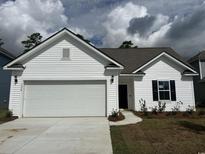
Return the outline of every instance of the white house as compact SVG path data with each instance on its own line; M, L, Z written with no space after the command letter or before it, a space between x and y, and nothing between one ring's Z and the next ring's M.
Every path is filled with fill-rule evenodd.
M13 55L6 50L0 47L0 90L1 88L0 97L0 108L8 108L9 100L10 84L11 71L5 71L3 70L3 66L15 58Z
M170 48L145 48L123 49L98 49L78 37L72 32L64 28L41 43L40 45L21 55L11 62L4 66L4 70L12 70L10 97L9 109L13 111L14 115L21 117L55 117L78 116L108 116L114 110L121 108L126 108L136 110L140 110L139 101L141 98L146 100L148 108L156 105L159 100L166 102L167 106L166 111L170 110L175 106L177 101L182 101L181 110L185 110L189 106L195 107L193 87L193 76L198 74L193 68L184 61Z
M199 75L194 77L193 79L194 85L194 89L195 95L196 105L201 106L205 106L205 97L204 93L205 89L205 52L204 50L202 51L188 60L188 62L196 69L199 74Z

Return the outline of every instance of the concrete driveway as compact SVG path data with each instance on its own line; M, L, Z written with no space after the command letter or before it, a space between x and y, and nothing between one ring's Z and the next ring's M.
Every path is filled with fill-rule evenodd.
M83 153L84 154L88 153L91 154L98 153L107 154L111 154L112 150L109 126L107 119L102 117L90 117L88 118L27 118L19 119L6 123L0 125L0 154L63 154L79 154Z

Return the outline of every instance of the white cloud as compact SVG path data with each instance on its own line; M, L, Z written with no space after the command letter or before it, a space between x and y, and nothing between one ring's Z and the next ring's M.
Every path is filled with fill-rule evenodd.
M129 26L129 22L132 18L137 17L145 17L143 16L147 15L147 9L143 6L134 5L132 2L128 2L123 8L123 6L119 6L117 7L108 14L106 23L105 24L106 27L111 29L114 28L118 30L121 29L127 28Z
M104 45L105 46L116 47L120 45L124 40L132 40L136 45L141 46L153 46L159 39L163 38L163 37L169 29L171 24L170 22L169 24L169 17L161 14L154 16L154 20L152 26L151 24L148 30L147 30L149 35L146 37L142 36L138 33L137 32L133 34L129 33L127 30L132 19L139 19L144 18L148 16L151 16L148 12L146 7L137 5L132 3L131 1L123 6L119 6L112 10L107 16L107 18L104 24L104 26L106 30L106 34L103 41Z
M60 0L17 0L15 1L8 1L0 5L0 36L3 40L5 42L4 47L13 53L18 53L22 51L21 41L25 39L27 35L29 35L34 32L40 32L41 34L45 38L52 34L54 32L68 25L68 21L67 17L64 13L65 8L64 7ZM87 32L85 30L82 30L83 35ZM81 32L78 28L78 33L82 33Z
M103 42L102 47L117 47L125 40L131 40L140 47L146 46L170 46L186 56L193 54L200 50L204 49L205 45L203 41L205 37L204 24L204 0L199 0L167 1L161 0L151 1L131 0L132 2L109 0L100 0L90 3L90 0L82 0L78 1L74 0L12 0L3 2L0 2L0 37L4 40L5 44L3 47L14 53L22 51L21 41L25 39L27 35L29 35L34 32L40 32L45 38L54 32L65 26L77 33L81 34L88 39L94 37L100 40L99 43Z
M93 37L93 34L92 34L88 32L84 29L76 27L70 27L70 31L71 29L74 33L82 35L85 39L87 39Z
M0 6L0 36L4 40L5 44L5 48L9 49L10 50L17 48L17 49L21 49L21 41L25 39L27 35L29 35L34 32L39 32L45 37L46 37L57 28L67 24L67 18L64 14L64 9L62 4L61 1L57 0L34 0L30 1L26 0L18 0L14 1L8 1L4 3ZM13 52L21 52L19 51L10 51Z

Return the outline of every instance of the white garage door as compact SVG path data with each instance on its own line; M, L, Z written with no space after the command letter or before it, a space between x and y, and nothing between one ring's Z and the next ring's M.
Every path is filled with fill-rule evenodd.
M24 108L24 114L23 112L24 117L55 117L76 116L105 116L106 112L105 87L105 81L25 81Z

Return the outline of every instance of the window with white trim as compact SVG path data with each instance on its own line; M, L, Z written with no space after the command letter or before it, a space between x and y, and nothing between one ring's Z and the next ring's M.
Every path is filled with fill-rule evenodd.
M170 100L170 82L168 81L158 81L158 88L159 100Z
M176 94L175 81L173 80L154 80L152 81L153 97L153 101L166 100L176 101Z
M62 60L70 60L70 49L68 48L63 48L62 55Z

